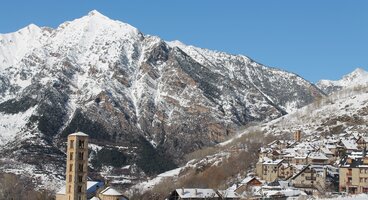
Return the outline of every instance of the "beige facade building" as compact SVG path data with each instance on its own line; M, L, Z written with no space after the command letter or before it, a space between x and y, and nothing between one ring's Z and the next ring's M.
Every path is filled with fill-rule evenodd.
M283 159L273 160L263 158L265 159L260 159L258 163L256 165L256 172L257 176L264 180L268 182L272 182L276 180L277 179L286 179L290 177L293 173L292 166L284 161Z
M340 167L339 170L339 188L340 192L346 192L352 194L364 193L368 193L368 157L364 156L356 158L354 158L348 157Z
M319 191L323 191L326 187L326 170L322 168L321 169L312 167L313 166L309 165L304 168L298 173L291 178L292 185L297 188L309 188L316 189Z

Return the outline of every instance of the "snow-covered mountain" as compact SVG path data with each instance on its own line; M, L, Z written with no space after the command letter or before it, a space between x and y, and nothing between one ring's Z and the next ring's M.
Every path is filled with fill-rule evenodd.
M351 135L366 134L368 130L366 125L368 122L368 86L362 86L360 87L348 88L335 92L328 96L314 102L314 103L304 107L290 114L266 123L262 124L262 128L266 133L273 134L288 134L291 136L296 130L300 130L307 135L313 135L317 137L323 137L331 135L338 135L342 137L345 134Z
M243 55L233 55L186 45L176 41L166 42L157 37L143 34L137 29L127 24L112 20L96 11L92 11L88 15L70 22L65 22L55 29L38 27L31 25L14 33L0 35L0 140L1 170L27 171L34 176L38 176L43 180L63 180L66 135L75 131L82 131L90 135L91 143L97 147L121 152L124 158L122 164L135 164L147 174L159 172L174 167L183 155L201 147L216 144L235 132L238 128L252 121L269 121L306 105L323 96L322 92L311 83L292 73L264 66ZM91 166L98 172L100 164ZM91 156L99 156L93 150Z
M330 94L345 88L351 88L361 86L366 86L368 83L368 72L361 68L357 68L352 72L346 75L341 79L336 81L328 80L322 80L320 81L316 84L321 90L327 94Z

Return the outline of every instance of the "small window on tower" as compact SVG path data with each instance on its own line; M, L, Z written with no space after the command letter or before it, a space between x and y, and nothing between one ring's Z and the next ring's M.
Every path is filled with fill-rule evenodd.
M84 154L83 152L79 152L78 154L79 156L79 160L83 160Z
M70 160L73 160L73 152L70 152Z
M82 191L82 186L78 186L78 192L81 193Z
M83 164L79 164L78 166L78 170L79 172L83 172Z
M69 182L72 182L72 175L69 175Z
M70 148L73 149L74 147L74 140L70 140Z
M84 148L84 140L79 140L79 148Z
M71 193L71 185L69 185L68 189L68 193Z
M70 164L69 167L69 172L72 172L73 166L73 164Z
M83 176L78 176L78 181L79 183L83 182Z

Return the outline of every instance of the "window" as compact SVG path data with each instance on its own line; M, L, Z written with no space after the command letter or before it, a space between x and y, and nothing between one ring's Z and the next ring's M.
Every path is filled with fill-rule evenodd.
M69 182L72 182L72 175L69 175Z
M82 191L82 186L78 186L78 193L81 193Z
M79 148L84 148L84 140L79 140Z
M362 178L360 178L360 182L364 182L364 179Z
M84 171L83 168L83 164L79 164L78 166L78 170L79 172L83 172Z
M80 196L78 196L78 200L82 200L82 197Z
M69 155L70 160L73 160L73 152L70 152L70 157Z
M74 147L74 140L70 140L70 148L73 149Z
M79 160L83 160L84 156L84 153L83 152L79 152L78 154Z
M69 167L69 172L72 172L73 166L73 164L70 164Z
M71 185L69 185L68 190L69 193L73 192L71 190Z
M78 181L79 183L83 182L83 176L78 176Z

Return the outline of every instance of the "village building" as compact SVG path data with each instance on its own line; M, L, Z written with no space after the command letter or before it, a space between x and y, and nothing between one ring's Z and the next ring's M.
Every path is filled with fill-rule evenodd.
M244 179L239 183L241 184L236 184L236 187L234 191L238 194L243 194L245 192L253 190L251 189L253 188L262 186L263 183L257 178L255 177L248 177Z
M300 172L294 175L291 179L292 186L298 188L303 188L316 189L321 192L322 190L323 192L326 187L326 170L323 168L310 165L305 166Z
M342 145L342 147L345 152L345 153L349 154L355 151L359 151L358 147L356 143L356 140L348 139L342 139L339 144L341 147Z
M328 159L328 164L333 164L337 159L337 155L334 153L329 149L325 147L322 147L320 150L320 152L324 154Z
M307 156L309 155L305 154L295 154L293 158L292 159L291 163L297 165L306 165L307 163Z
M356 141L358 149L362 150L366 150L368 139L368 137L363 136L359 136L357 140Z
M282 199L282 200L290 198L293 199L303 196L306 196L306 193L296 188L293 188L289 186L289 182L287 181L273 181L275 182L268 183L268 184L261 187L260 194L260 199L264 198L269 199Z
M292 176L292 166L284 161L283 159L272 160L268 158L264 158L259 160L259 161L256 165L256 173L261 179L266 181L268 182L272 182L277 179L286 179Z
M287 140L276 140L272 142L267 145L269 148L281 150L282 149L288 148L290 146L294 144L294 142Z
M217 190L217 194L218 194L221 200L237 200L241 199L241 196L237 193L235 191L229 190Z
M339 169L339 191L342 192L346 192L352 194L364 193L368 193L368 158L365 154L361 156L348 156L344 159L342 160L341 165Z
M96 200L127 200L128 198L126 197L120 192L111 187L108 187L98 193L98 198Z
M318 165L325 165L329 164L329 159L324 153L320 152L310 152L312 153L308 154L307 159L307 164Z

